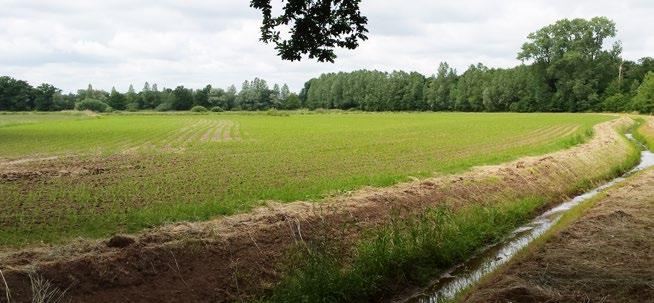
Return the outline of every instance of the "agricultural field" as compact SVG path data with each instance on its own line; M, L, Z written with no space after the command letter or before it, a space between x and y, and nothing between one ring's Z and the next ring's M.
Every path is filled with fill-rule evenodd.
M540 154L578 144L590 136L592 125L614 118L608 115L588 114L519 114L413 113L340 113L310 114L293 112L273 115L252 113L194 114L126 114L91 116L29 114L0 116L0 245L21 246L38 243L53 243L79 236L100 237L123 232L131 232L171 222L186 220L196 221L247 211L268 201L319 200L327 196L343 194L365 186L385 186L410 179L457 172L479 165L502 162L522 156Z
M90 112L80 112L72 111L70 112L49 113L39 112L0 112L0 127L24 124L39 123L50 121L73 120L88 119L94 114Z

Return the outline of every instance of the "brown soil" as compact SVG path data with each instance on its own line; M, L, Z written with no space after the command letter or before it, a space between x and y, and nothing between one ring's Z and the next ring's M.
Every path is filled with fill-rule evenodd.
M299 202L284 204L271 203L250 213L222 218L207 222L174 224L142 232L131 237L122 248L108 246L106 241L81 240L62 246L0 251L0 266L15 302L29 302L31 298L29 274L40 275L62 289L68 289L67 296L74 302L221 302L252 298L273 286L280 278L279 267L288 249L299 241L311 241L326 235L352 242L356 241L363 231L385 223L394 214L404 215L418 213L427 207L446 202L457 206L466 203L491 203L495 201L532 196L548 197L553 202L560 201L577 189L575 184L604 175L614 166L624 162L628 154L628 143L615 132L614 128L631 124L630 120L625 118L596 126L596 136L587 144L544 156L527 158L503 165L480 167L459 175L432 178L381 189L364 189L348 196L332 198L322 203ZM0 285L0 303L4 296Z
M571 225L549 238L544 244L510 265L487 282L474 289L463 302L654 302L654 194L654 170L651 169L635 177L623 186L608 190L606 197L599 201L579 219Z
M56 177L73 177L87 175L96 175L111 172L138 169L138 165L130 164L130 157L125 157L125 154L106 157L89 157L81 158L72 155L64 156L56 156L40 158L24 158L16 160L6 161L0 161L0 182L25 181L38 181Z

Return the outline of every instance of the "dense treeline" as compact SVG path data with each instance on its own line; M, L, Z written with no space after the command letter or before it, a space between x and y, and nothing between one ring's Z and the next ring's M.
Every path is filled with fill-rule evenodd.
M89 88L64 95L60 90L49 84L32 87L27 82L0 76L0 111L87 109L101 111L109 109L122 110L188 110L197 106L218 111L238 110L295 109L299 108L354 109L369 111L511 111L528 112L637 111L645 113L654 113L654 59L648 56L635 62L621 60L621 47L618 42L607 48L605 42L616 35L615 23L602 16L590 19L562 19L531 34L516 57L524 63L512 68L489 68L482 64L472 65L460 74L446 63L441 63L434 75L428 77L416 72L395 71L391 73L365 70L325 74L306 82L299 95L290 92L287 85L269 87L266 81L258 78L244 82L239 91L233 86L223 89L210 86L195 90L181 86L159 90L156 85L145 84L138 94L131 85L125 94L113 89L109 92Z
M559 21L529 35L529 41L524 44L517 58L523 60L523 64L513 68L488 68L482 64L472 65L460 75L446 63L441 63L435 75L426 77L418 73L397 71L391 73L363 70L347 73L335 73L325 74L306 83L300 95L304 105L309 108L325 108L354 109L378 111L398 110L471 111L570 112L591 111L628 111L632 110L650 113L654 107L653 90L654 72L654 59L647 57L636 62L620 60L621 47L617 43L607 50L603 47L605 40L616 35L615 24L606 18L599 17L589 20L579 19Z
M298 94L291 93L286 83L280 87L277 83L270 88L265 80L256 78L252 81L245 81L239 91L232 85L226 89L214 88L210 85L196 90L179 86L174 89L165 88L160 91L156 84L151 85L146 82L142 90L137 93L131 84L127 92L123 93L119 92L114 88L109 92L94 89L90 84L87 89L80 90L76 93L62 94L61 90L49 84L43 84L37 87L33 87L26 82L5 76L0 78L0 111L55 111L73 109L89 109L97 111L116 110L128 110L132 111L152 109L161 111L178 110L188 110L195 106L200 106L218 111L227 110L266 110L271 108L284 109L296 109L300 106Z
M471 66L460 76L446 63L441 63L437 74L427 78L415 72L411 73L396 71L391 73L363 70L347 73L322 74L319 78L310 80L300 94L303 99L303 106L311 109L320 108L354 109L369 111L424 110L437 111L510 111L529 112L540 111L544 112L619 111L637 111L650 113L654 104L653 98L636 98L639 91L643 92L642 96L654 94L651 89L654 84L654 58L644 58L636 62L626 61L622 63L623 75L594 88L590 84L598 80L576 80L569 83L555 83L553 90L540 77L533 66L523 65L508 69L490 69L481 64Z

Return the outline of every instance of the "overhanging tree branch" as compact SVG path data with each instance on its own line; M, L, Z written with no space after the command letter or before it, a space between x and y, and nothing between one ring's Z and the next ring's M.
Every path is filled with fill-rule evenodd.
M282 13L278 16L273 16L271 0L251 0L250 6L261 11L263 16L260 40L266 43L274 43L279 55L283 60L300 61L303 55L307 55L311 59L316 59L321 62L333 62L336 57L334 51L336 47L351 49L357 48L360 41L367 40L367 18L361 15L359 7L360 0L282 0ZM288 27L288 32L282 35L282 28Z

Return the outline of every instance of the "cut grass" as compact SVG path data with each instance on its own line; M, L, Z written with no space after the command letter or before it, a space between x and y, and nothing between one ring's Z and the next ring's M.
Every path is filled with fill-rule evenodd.
M144 228L182 220L205 220L215 216L246 211L268 200L284 201L313 200L367 186L386 186L409 179L462 171L476 165L498 163L526 155L542 154L583 142L591 134L589 130L597 123L613 118L609 116L581 114L475 114L453 113L372 113L332 114L272 116L266 114L138 115L109 115L91 119L46 121L0 128L0 158L15 159L56 155L76 155L47 164L66 170L82 165L84 169L100 167L99 173L59 177L0 181L0 245L18 246L42 242L53 243L79 236L100 237L119 232L134 232ZM222 129L221 138L233 138L209 143L201 138L221 121L232 122L230 129ZM43 167L29 167L37 171Z

